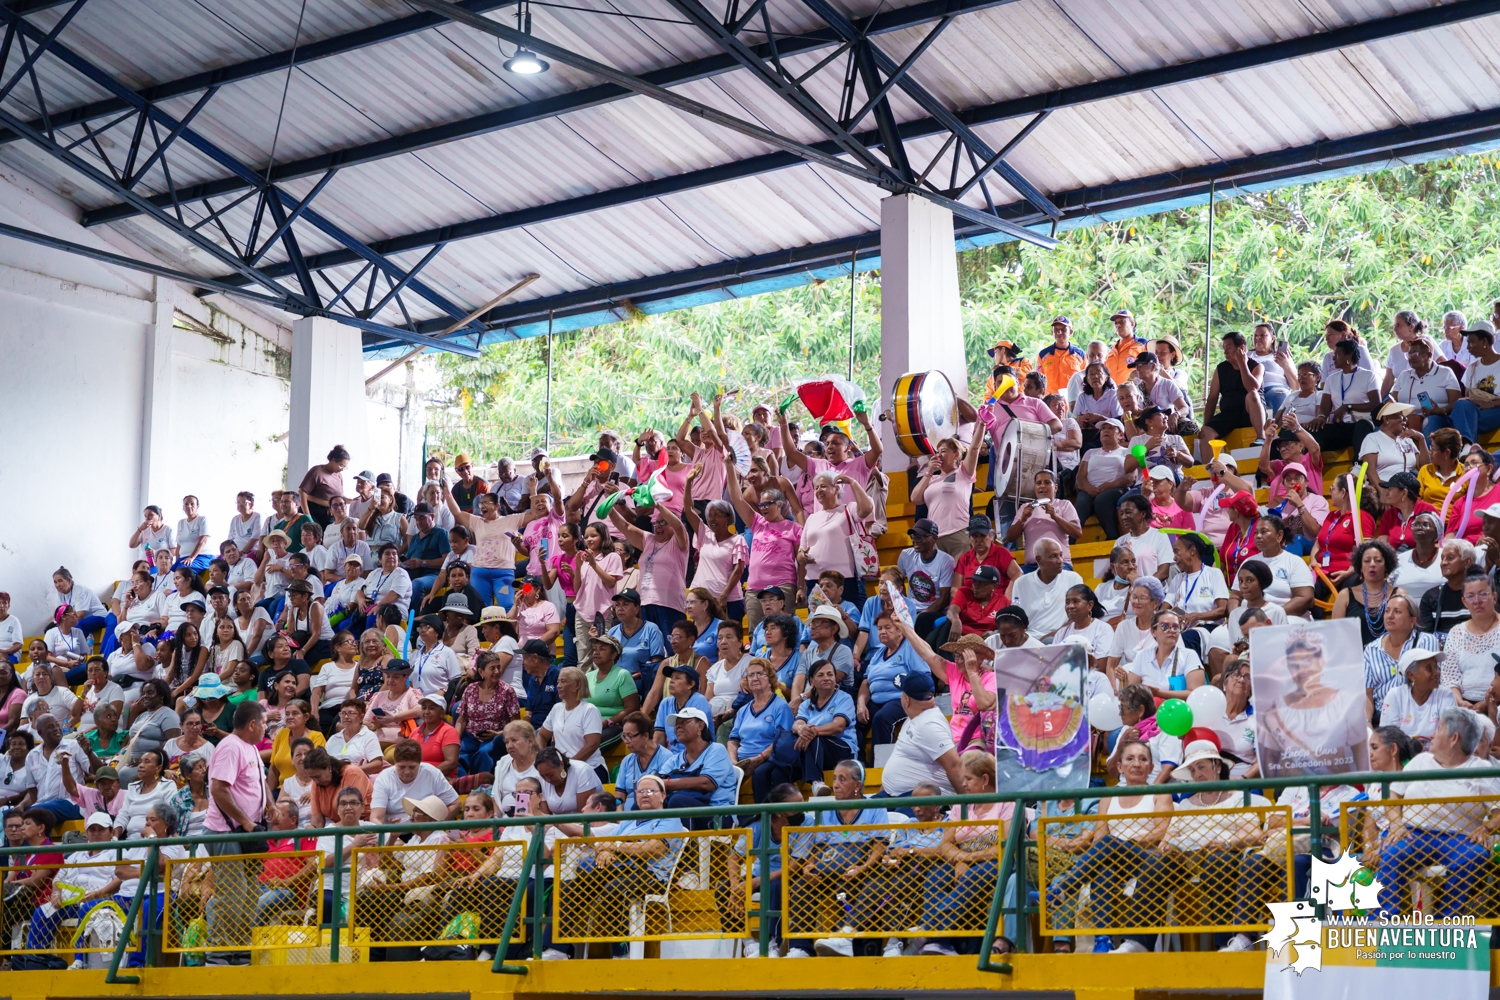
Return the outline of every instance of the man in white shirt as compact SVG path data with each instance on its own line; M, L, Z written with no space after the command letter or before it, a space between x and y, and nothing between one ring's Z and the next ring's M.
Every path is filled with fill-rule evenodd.
M1478 321L1464 331L1474 360L1465 371L1463 380L1468 395L1455 403L1451 415L1451 425L1462 435L1465 443L1477 441L1481 433L1500 427L1500 354L1494 350L1495 330L1490 321Z
M1064 609L1064 596L1069 588L1084 583L1079 573L1063 568L1065 557L1060 544L1054 538L1044 537L1037 542L1031 555L1037 562L1037 571L1023 574L1010 582L1008 596L1013 603L1026 610L1030 621L1029 632L1035 637L1046 637L1059 628L1067 621Z
M935 785L948 795L962 786L962 773L959 757L948 720L936 706L931 675L924 671L912 671L895 678L896 686L902 689L901 701L907 720L882 771L882 793L891 797L909 796L917 785L925 782Z
M82 812L67 793L62 774L64 765L72 769L75 785L81 786L86 782L89 771L87 756L74 739L63 744L61 722L50 713L39 716L33 727L40 743L28 753L25 767L31 786L21 804L22 808L46 808L60 821L82 820Z
M421 760L421 747L415 740L407 739L398 743L393 750L393 767L385 769L374 779L370 810L371 821L375 823L398 823L407 821L403 798L421 799L433 794L437 796L449 807L448 815L442 819L452 819L459 810L459 796L438 768Z

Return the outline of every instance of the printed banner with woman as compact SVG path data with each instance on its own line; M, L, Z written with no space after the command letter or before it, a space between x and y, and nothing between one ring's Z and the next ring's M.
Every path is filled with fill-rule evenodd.
M1327 775L1369 770L1362 647L1358 622L1353 617L1333 620L1263 627L1250 632L1251 681L1258 728L1256 751L1262 776L1266 778Z

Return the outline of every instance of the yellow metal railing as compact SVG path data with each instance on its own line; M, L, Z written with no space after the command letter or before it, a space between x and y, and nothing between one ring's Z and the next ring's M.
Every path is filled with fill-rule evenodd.
M1346 802L1340 806L1340 845L1376 872L1381 885L1379 896L1383 906L1403 912L1418 910L1441 917L1461 914L1475 917L1480 923L1500 921L1500 862L1494 853L1500 838L1481 829L1486 817L1499 805L1494 798L1456 797L1409 799L1396 798Z
M138 861L113 857L112 851L110 859L69 861L56 872L45 904L38 904L36 890L27 888L6 891L4 902L4 932L0 939L0 955L35 954L54 954L66 961L87 954L113 953L124 925L129 899L122 904L114 895L99 896L98 891L107 887L119 864L138 865ZM13 872L32 872L41 866L0 868L0 879L8 878ZM139 946L139 927L130 930L130 947Z
M734 937L745 935L750 894L748 874L749 830L726 830L612 837L563 838L554 847L553 939L560 942L612 942Z
M920 931L930 936L982 936L996 881L1005 824L999 821L973 821L810 827L784 830L782 847L782 906L785 934L789 937L881 937Z
M288 947L260 930L270 927L308 927L315 930L323 921L323 883L324 853L315 849L284 852L209 857L163 858L165 894L161 949L165 953L183 953L195 957L211 952L251 952Z
M1282 806L1193 809L1130 814L1126 817L1064 816L1043 818L1038 823L1036 884L1041 888L1040 929L1042 934L1251 931L1269 928L1268 902L1290 900L1294 891L1290 808Z
M508 911L518 885L527 845L523 840L492 841L486 833L486 840L435 844L364 847L352 849L349 867L352 889L347 919L350 926L368 932L368 943L373 946L481 945L499 943ZM519 924L511 942L524 940Z

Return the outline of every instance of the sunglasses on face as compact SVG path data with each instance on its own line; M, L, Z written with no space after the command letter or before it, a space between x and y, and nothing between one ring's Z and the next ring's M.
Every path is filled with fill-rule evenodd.
M1181 625L1177 623L1162 622L1157 624L1156 628L1165 632L1181 632Z

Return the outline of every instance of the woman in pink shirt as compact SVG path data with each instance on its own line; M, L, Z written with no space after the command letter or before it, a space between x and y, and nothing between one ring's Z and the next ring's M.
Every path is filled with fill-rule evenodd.
M517 643L521 648L534 639L546 643L550 648L562 631L562 618L560 612L544 595L542 578L538 576L526 576L516 590L515 602L511 613L517 625Z
M1155 528L1178 528L1192 530L1196 528L1195 515L1182 509L1175 501L1176 479L1171 468L1163 465L1151 467L1149 474L1149 498L1152 510L1151 526Z
M960 460L961 446L956 438L945 438L940 440L925 472L911 493L912 504L927 504L929 518L939 526L938 547L956 559L969 548L967 529L971 515L972 495L978 461L983 445L985 430L983 426L975 426L975 436L966 453Z
M732 505L723 499L709 500L703 517L699 517L695 509L686 510L686 525L693 533L698 551L698 564L689 588L703 588L709 591L721 607L725 608L728 620L739 622L744 617L745 603L740 581L749 560L748 548L744 536L733 533L734 513ZM688 478L694 489L700 480L701 466L695 466Z
M665 504L654 508L653 531L648 534L625 517L617 503L609 512L610 521L626 542L641 552L637 565L640 574L638 590L641 600L641 614L644 619L657 625L664 635L669 634L671 625L685 617L686 599L686 573L688 558L688 535L682 520ZM684 486L683 498L690 501L690 486Z
M582 547L578 549L575 561L576 572L575 581L576 590L573 601L578 663L584 664L592 663L589 630L599 616L611 614L613 596L618 587L624 572L622 560L614 551L604 524L595 522L583 529ZM608 628L600 628L601 635Z
M820 574L826 570L836 570L845 577L843 600L858 606L863 602L865 586L855 566L850 541L856 526L873 512L873 503L861 485L847 475L821 472L814 477L814 498L818 508L807 516L797 560L805 587L799 587L799 601L816 585ZM857 499L847 504L840 504L841 488L849 488Z
M725 457L730 501L743 522L748 525L750 538L746 606L752 631L764 617L757 593L768 588L781 588L786 606L793 606L797 583L796 553L800 546L803 531L801 506L794 507L795 500L778 488L763 488L756 493L753 505L742 486L731 458Z

